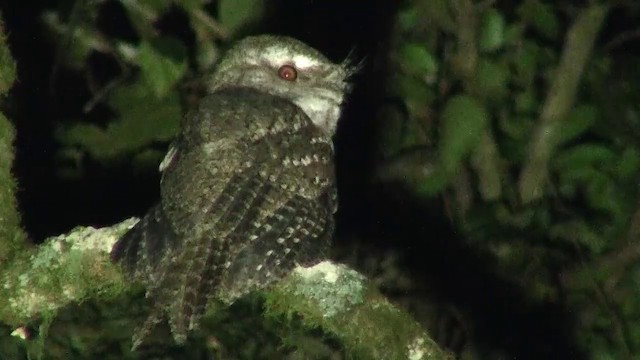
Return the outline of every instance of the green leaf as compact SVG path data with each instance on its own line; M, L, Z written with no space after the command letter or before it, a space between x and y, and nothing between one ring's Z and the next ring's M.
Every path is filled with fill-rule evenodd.
M518 13L521 18L530 24L539 33L549 39L556 39L559 33L559 22L553 7L550 5L537 0L526 0L518 9Z
M138 61L144 79L152 90L156 97L161 98L167 95L175 85L183 76L187 69L186 49L182 43L175 39L169 38L162 38L150 42L144 41L139 45Z
M92 124L78 123L66 128L63 128L56 133L56 139L62 143L69 145L78 145L92 153L101 154L101 156L110 157L114 155L115 147L111 146L110 145L109 137L102 128Z
M135 84L118 88L114 91L109 100L109 104L118 114L117 120L113 121L105 128L90 124L77 123L57 130L56 135L57 140L68 146L76 146L88 152L93 158L104 161L134 152L157 141L167 141L171 139L177 134L182 113L177 92L173 92L160 100L152 95L142 81Z
M553 168L562 173L588 168L597 167L601 165L610 163L615 161L617 157L615 153L609 148L605 146L597 144L581 144L559 152L553 162Z
M395 87L394 92L402 98L410 113L411 117L420 117L425 112L427 108L436 98L433 90L423 81L411 76L399 76L394 82Z
M479 93L483 98L499 100L507 94L507 84L509 77L509 69L503 64L497 63L487 59L481 59L478 65L476 76L476 85Z
M528 87L525 91L520 92L516 94L515 99L515 109L518 114L522 114L533 115L539 104L536 98L535 90L534 92L532 87Z
M450 99L445 106L442 115L442 129L440 143L440 154L443 166L447 173L455 172L462 162L478 144L482 133L488 122L488 115L483 105L471 97L464 95L459 95Z
M479 42L479 50L486 52L491 52L499 49L503 46L505 38L505 21L503 16L496 9L491 9L483 16L480 29Z
M504 46L519 46L524 40L523 38L525 30L523 24L519 23L510 24L506 26L504 33Z
M175 5L179 6L187 12L189 13L195 11L200 10L203 6L206 3L201 0L180 0L182 1L174 2Z
M42 16L42 20L48 31L47 31L53 38L59 48L64 47L64 54L65 65L80 68L84 67L87 58L94 50L104 46L105 41L99 33L91 26L81 23L71 26L60 19L59 14L51 11L47 11Z
M499 129L504 133L510 138L518 141L523 143L527 143L526 139L530 138L531 132L534 128L536 124L535 120L531 117L523 116L500 116L498 121Z
M428 50L425 46L417 43L409 43L402 46L399 52L402 63L409 73L424 76L432 76L436 74L438 70L438 64L436 59Z
M577 220L558 223L552 226L549 234L552 239L565 241L571 243L575 242L587 246L591 252L597 254L601 252L607 244L605 240L594 228L587 223Z
M232 35L261 19L265 10L265 1L261 0L220 0L218 3L218 20Z
M138 147L141 142L147 144L156 141L169 141L178 133L182 112L178 94L175 90L160 100L150 96L149 91L143 83L139 82L130 86L122 87L115 91L109 102L110 106L119 113L119 119L109 125L108 131L122 138L127 142Z
M500 224L509 226L514 227L520 229L524 229L529 226L534 222L535 218L535 210L532 208L525 208L518 211L513 211L506 206L504 204L500 203L495 210L495 218Z
M575 139L587 131L596 121L599 115L598 110L595 106L584 104L580 104L575 107L564 122L561 123L560 131L558 131L559 136L558 145L566 143Z
M514 82L524 87L531 87L534 80L538 73L538 66L542 51L537 44L530 41L524 41L524 45L517 50L512 60L515 70Z
M444 172L442 168L436 168L431 175L425 178L415 186L415 191L419 194L429 197L437 194L443 191L449 183L449 179L448 175Z
M131 1L119 0L120 3L125 9L131 25L135 28L137 35L144 39L151 39L155 38L157 34L154 26L156 22L164 12L166 12L172 5L174 1L168 0L143 0Z
M640 151L635 148L626 148L622 153L617 162L616 170L616 174L620 179L625 180L631 180L636 179L640 170Z
M622 210L624 207L624 196L617 187L614 179L604 173L599 171L594 173L592 177L588 179L586 186L586 197L589 204L592 208L604 211L610 213L611 216L622 215Z
M399 11L397 17L399 26L403 30L410 30L414 29L417 23L419 18L417 10L415 7L410 7L410 8Z

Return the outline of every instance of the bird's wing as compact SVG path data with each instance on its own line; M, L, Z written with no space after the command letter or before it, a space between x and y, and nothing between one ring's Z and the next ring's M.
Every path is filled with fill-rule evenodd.
M297 262L310 263L326 248L333 224L331 216L335 206L331 141L321 134L299 108L287 101L268 95L239 90L217 93L204 99L198 108L185 118L183 131L163 165L163 174L160 203L117 243L112 252L112 259L123 263L125 272L146 285L148 295L155 303L154 312L138 332L138 345L161 316L162 312L167 311L174 336L179 341L184 339L187 330L196 326L207 299L216 291L218 296L230 300L281 276Z

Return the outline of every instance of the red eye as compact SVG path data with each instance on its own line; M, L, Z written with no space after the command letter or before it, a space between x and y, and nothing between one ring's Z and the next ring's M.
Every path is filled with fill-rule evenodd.
M295 81L297 77L297 71L293 66L289 65L284 65L279 68L278 73L279 77L284 80L291 81Z

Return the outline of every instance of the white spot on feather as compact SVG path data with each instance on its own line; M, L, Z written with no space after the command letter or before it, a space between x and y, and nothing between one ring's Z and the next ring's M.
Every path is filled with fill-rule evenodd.
M159 166L159 172L162 172L169 167L174 158L177 153L177 150L175 146L170 146L170 147L167 153L162 161Z

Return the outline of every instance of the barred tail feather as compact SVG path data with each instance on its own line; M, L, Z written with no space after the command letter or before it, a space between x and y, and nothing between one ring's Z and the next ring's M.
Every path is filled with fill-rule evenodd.
M174 249L179 238L172 228L160 204L158 204L151 209L137 224L120 238L111 250L110 257L113 262L121 264L126 274L143 279L153 273L163 257L169 250Z

